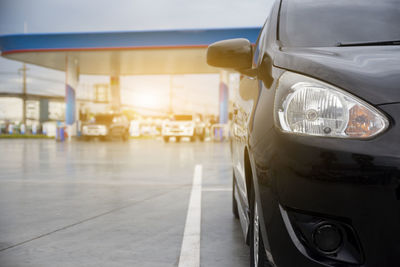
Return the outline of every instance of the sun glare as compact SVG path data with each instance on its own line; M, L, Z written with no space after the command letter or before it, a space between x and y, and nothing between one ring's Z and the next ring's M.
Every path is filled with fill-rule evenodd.
M151 108L160 108L161 103L156 95L156 94L149 92L147 93L141 92L137 94L135 94L133 101L135 104L136 105L140 107Z

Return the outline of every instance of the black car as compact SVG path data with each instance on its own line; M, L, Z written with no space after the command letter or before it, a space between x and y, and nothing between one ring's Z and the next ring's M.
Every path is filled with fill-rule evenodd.
M125 141L129 140L129 121L124 115L116 113L110 114L98 114L91 119L87 122L83 123L81 132L82 136L85 140L89 140L93 138L99 138L103 140L110 140L121 139Z
M233 212L240 220L245 238L251 248L251 266L379 266L400 267L400 125L400 61L400 0L283 0L276 1L255 45L244 39L225 40L209 45L206 59L210 65L235 70L241 73L240 88L234 103L231 144L233 167Z

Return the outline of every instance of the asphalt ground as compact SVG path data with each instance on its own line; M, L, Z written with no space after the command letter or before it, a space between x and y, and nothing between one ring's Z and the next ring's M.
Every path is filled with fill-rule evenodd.
M234 219L231 210L231 167L228 143L195 142L165 143L159 140L131 140L127 142L71 142L59 143L52 140L16 140L0 140L0 266L138 266L142 267L165 266L193 267L202 266L228 267L249 266L249 249L244 243L239 221ZM201 179L201 185L196 187L193 182L196 175Z

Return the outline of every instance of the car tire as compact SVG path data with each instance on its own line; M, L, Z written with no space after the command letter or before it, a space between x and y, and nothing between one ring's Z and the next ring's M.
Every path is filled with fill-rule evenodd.
M255 199L255 195L252 189L251 200L252 198L252 203L251 207L252 207L251 217L250 240L250 267L271 267L267 258L262 238L260 227L259 214L258 210L259 210L257 202Z
M163 139L165 143L168 143L170 139L169 136L163 136Z
M233 172L232 179L232 210L233 214L236 219L240 219L239 218L238 206L235 198L236 186L236 182L235 177Z
M121 136L123 141L123 142L127 142L129 139L129 132L124 132L126 133L121 135L123 136Z

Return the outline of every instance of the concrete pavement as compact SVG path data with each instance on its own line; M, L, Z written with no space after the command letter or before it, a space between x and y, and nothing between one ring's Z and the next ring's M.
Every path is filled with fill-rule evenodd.
M178 267L195 165L199 163L202 167L200 266L248 266L248 248L244 243L239 223L231 214L231 172L229 148L226 143L165 143L155 140L132 140L127 143L119 142L83 142L57 143L52 140L0 140L0 266L174 266Z

